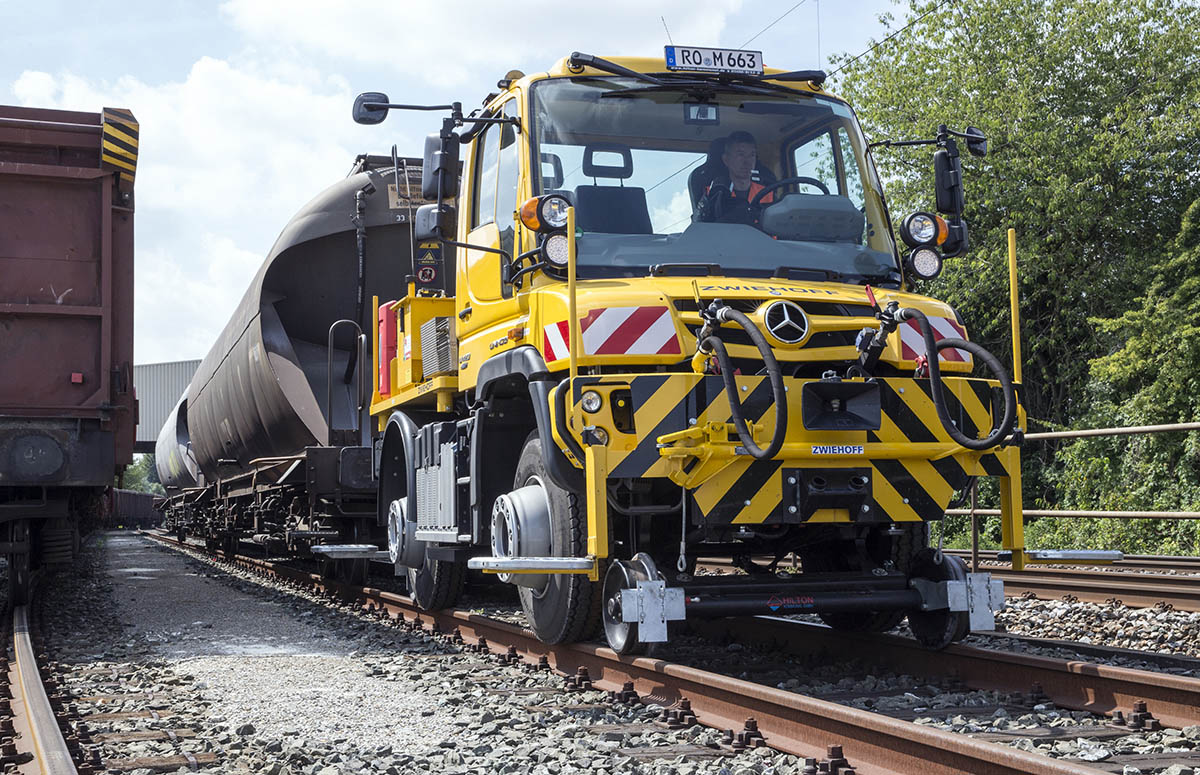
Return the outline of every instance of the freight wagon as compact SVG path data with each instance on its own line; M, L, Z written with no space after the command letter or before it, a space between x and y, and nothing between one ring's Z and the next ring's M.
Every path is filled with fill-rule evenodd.
M138 411L133 387L134 185L138 144L138 124L129 110L110 108L94 113L0 106L0 539L0 550L8 557L11 598L19 600L25 597L31 571L41 565L70 561L81 523L104 516L106 490L131 459Z

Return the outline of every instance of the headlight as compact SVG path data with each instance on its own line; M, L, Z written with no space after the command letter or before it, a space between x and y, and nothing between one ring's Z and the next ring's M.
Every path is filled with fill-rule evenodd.
M942 269L943 260L941 255L936 249L929 247L922 247L911 252L907 258L908 267L914 275L923 280L931 280L937 277Z
M948 236L948 226L943 218L937 215L923 212L918 212L910 215L901 224L900 233L902 240L912 248L935 244L942 244Z
M558 233L547 236L543 241L541 247L543 258L553 266L561 268L567 265L569 258L569 246L567 234Z
M599 411L602 405L602 397L597 391L586 391L582 394L580 403L585 412L592 413Z
M598 445L603 446L607 445L609 441L609 437L606 431L603 428L595 427L590 430L594 440Z
M547 229L560 229L565 228L567 224L569 203L565 197L556 194L541 196L537 212L539 221Z

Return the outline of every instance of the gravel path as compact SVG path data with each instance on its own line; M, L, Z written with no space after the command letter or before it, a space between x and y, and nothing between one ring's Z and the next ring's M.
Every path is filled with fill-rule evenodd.
M215 753L220 759L202 772L284 775L349 775L353 773L517 773L533 775L592 773L659 775L800 775L806 762L763 748L735 756L722 746L722 733L697 727L673 731L653 722L663 710L656 706L626 706L609 702L601 692L564 693L562 677L507 664L355 612L336 610L310 593L296 592L130 534L109 533L82 559L76 575L56 577L47 596L47 638L59 667L75 670L71 691L76 697L103 690L113 669L121 674L119 691L156 693L156 699L129 698L119 708L135 711L155 703L169 727L194 729L197 735L184 741L185 751ZM104 759L177 754L180 744L165 742L98 746ZM102 732L153 729L160 723L143 718Z

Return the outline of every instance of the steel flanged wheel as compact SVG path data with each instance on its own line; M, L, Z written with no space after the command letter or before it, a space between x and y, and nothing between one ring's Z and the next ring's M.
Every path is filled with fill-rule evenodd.
M909 626L915 638L924 646L931 649L941 649L964 638L969 633L969 614L965 611L953 611L942 609L927 611L910 611L908 615ZM938 563L939 553L931 549L925 549L914 558L911 577L937 581L966 581L966 566L958 557L942 554Z
M603 628L608 645L616 652L623 655L646 654L655 645L638 641L638 624L623 622L621 596L624 591L636 589L638 581L652 581L660 577L652 560L642 552L630 560L613 562L605 576L602 597L603 604L602 616Z

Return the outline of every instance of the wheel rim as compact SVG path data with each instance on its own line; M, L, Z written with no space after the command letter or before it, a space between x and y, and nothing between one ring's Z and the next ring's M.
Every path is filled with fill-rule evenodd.
M547 540L549 556L557 556L553 546L552 529L553 511L548 491L540 477L535 475L528 477L523 487L537 487L540 492L540 504L544 504L548 533ZM546 593L550 585L552 576L548 574L542 577L534 576L525 580L524 586L529 589L534 599L540 600ZM517 554L520 550L522 535L518 526L520 522L514 516L508 527L511 542L510 551Z
M637 646L637 624L622 622L620 597L623 590L635 588L636 584L633 569L624 561L612 562L606 574L602 594L602 615L603 627L608 645L619 654L630 654Z

